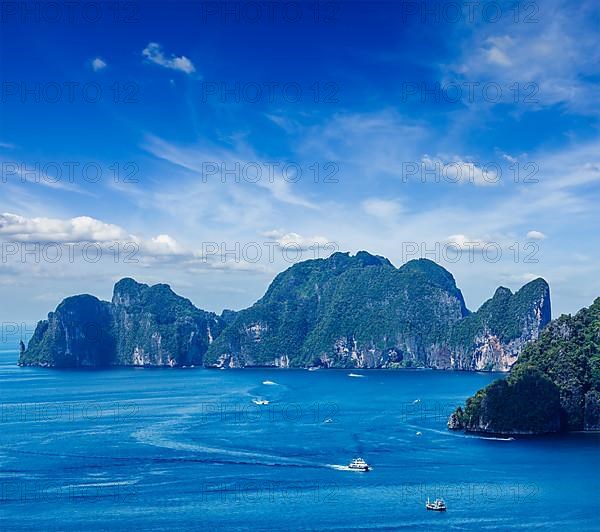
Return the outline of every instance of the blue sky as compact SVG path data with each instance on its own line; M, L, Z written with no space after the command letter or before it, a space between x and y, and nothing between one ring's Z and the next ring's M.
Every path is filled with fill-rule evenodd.
M334 249L355 252L361 249L386 256L395 264L426 255L450 269L474 310L501 285L514 289L540 275L551 284L554 314L576 311L600 295L598 217L600 183L598 7L594 2L476 3L457 12L457 2L300 2L251 3L177 2L124 3L119 11L104 3L49 12L37 2L3 4L0 38L0 161L2 165L0 291L3 320L40 319L65 296L86 291L109 299L114 281L126 275L148 283L166 282L204 309L244 308L261 296L274 276L296 260L328 255Z

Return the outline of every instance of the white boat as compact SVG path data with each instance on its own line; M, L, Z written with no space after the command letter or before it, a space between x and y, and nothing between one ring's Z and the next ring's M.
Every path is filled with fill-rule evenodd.
M352 460L352 461L348 466L349 469L367 472L370 470L370 466L361 458L356 458Z
M265 399L252 399L253 403L257 405L268 405L269 403L269 401Z
M431 502L430 503L429 497L426 502L426 508L427 510L438 511L446 511L446 506L445 502L441 499L436 499L435 501Z
M321 369L317 366L313 366L308 368L308 371L315 371Z

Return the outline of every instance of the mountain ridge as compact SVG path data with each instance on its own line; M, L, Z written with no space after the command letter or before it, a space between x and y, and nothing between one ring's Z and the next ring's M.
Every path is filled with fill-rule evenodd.
M481 390L467 400L464 409L459 406L447 421L450 429L474 432L505 434L539 434L574 431L600 431L600 297L589 307L582 309L574 315L564 314L550 323L535 341L527 345L506 379L496 381Z
M116 282L111 302L104 302L90 295L68 297L39 324L28 346L21 354L18 364L66 367L120 365L236 367L257 366L280 367L305 367L309 366L374 368L429 367L443 369L508 370L525 344L535 338L550 319L550 296L548 284L542 278L528 283L516 292L501 288L475 312L469 311L451 272L429 259L414 259L397 268L386 258L361 251L355 254L337 252L326 258L300 262L278 274L260 299L253 305L238 312L224 311L221 316L196 308L190 300L178 295L167 284L147 285L126 277Z

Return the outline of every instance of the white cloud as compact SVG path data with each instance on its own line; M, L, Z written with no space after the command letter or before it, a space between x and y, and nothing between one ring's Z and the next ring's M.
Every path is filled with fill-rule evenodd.
M7 161L0 157L0 164L3 170L3 176L7 182L12 181L19 185L28 184L39 185L53 189L66 191L91 196L96 196L92 192L81 187L67 179L63 174L69 170L55 164L49 164L47 167L38 163L23 163L12 161Z
M332 244L330 240L323 236L317 235L310 237L306 237L294 232L285 233L285 232L278 230L274 230L263 233L261 235L276 242L282 247L290 247L303 250L321 248Z
M99 57L96 57L96 58L92 60L91 65L93 70L97 72L98 71L102 70L107 67L107 63Z
M497 47L493 47L487 51L487 56L488 62L502 66L509 66L512 64L510 60L504 51Z
M446 73L451 79L455 74L459 81L478 82L482 88L487 82L501 85L503 97L493 102L513 103L515 99L529 109L539 106L543 107L563 103L570 109L583 114L598 114L596 102L597 85L596 80L600 72L600 48L597 44L596 2L589 0L573 3L562 0L548 0L530 24L522 20L518 24L508 16L498 23L481 25L474 32L464 32L465 37L462 44L463 52L458 62L447 69Z
M361 203L361 206L364 212L383 221L395 221L402 212L402 206L399 201L376 198L368 198Z
M184 56L177 57L173 55L166 57L160 44L152 42L151 41L142 52L142 55L147 58L151 62L169 69L176 70L189 74L193 73L196 69L191 60Z
M527 238L533 240L542 240L546 238L545 234L539 231L533 230L532 230L527 233Z
M502 158L507 161L511 163L512 164L516 164L514 163L518 162L518 158L517 158L505 153L506 154L502 154Z
M406 118L393 109L385 109L378 112L368 113L347 113L335 115L324 124L305 129L297 147L299 154L313 160L328 161L338 161L340 168L340 181L345 177L352 176L359 183L362 179L366 187L371 180L379 185L387 179L392 183L401 179L403 166L408 161L414 161L418 146L427 141L430 131L420 122Z
M194 194L204 197L205 202L209 190L222 193L227 196L218 202L209 201L205 207L219 210L224 218L234 219L240 215L231 209L237 208L234 203L255 205L260 199L248 191L255 192L257 188L268 191L272 197L282 203L316 210L320 207L299 194L291 181L286 180L283 175L283 167L290 161L277 161L275 169L267 165L273 164L272 158L264 158L257 154L253 149L242 142L235 142L231 147L223 147L201 144L183 147L175 145L153 136L148 136L144 148L154 156L190 171L194 174L193 179L184 185L178 184L173 194L173 199L188 202ZM308 166L299 166L304 176L309 172ZM264 209L269 207L263 203L259 206ZM161 193L170 193L163 187ZM160 204L165 202L159 197ZM225 172L230 171L229 176Z
M472 238L464 234L455 234L447 237L445 243L449 245L464 251L482 251L483 247L492 242L480 239Z
M140 243L140 247L142 251L150 255L161 256L186 255L188 252L182 248L176 240L167 234L162 234L147 240L142 240Z
M84 242L105 242L125 239L129 236L123 229L115 225L106 223L92 218L84 216L68 219L42 218L27 218L13 213L2 213L0 217L0 235L21 242L59 242L63 243Z
M466 160L464 157L456 155L447 160L437 157L431 157L426 154L420 159L424 169L435 173L440 182L465 184L468 183L478 186L494 186L499 184L500 180L500 175L491 165L489 170L482 167L473 162ZM427 182L427 176L422 172L421 178Z
M185 249L173 238L167 234L163 234L147 239L141 236L130 233L120 226L86 216L82 216L68 219L41 217L27 217L12 213L1 213L0 218L0 236L13 243L66 244L72 245L79 244L96 244L108 248L118 243L125 253L131 252L144 260L163 260L168 257L192 260L194 253ZM125 248L128 244L130 249Z

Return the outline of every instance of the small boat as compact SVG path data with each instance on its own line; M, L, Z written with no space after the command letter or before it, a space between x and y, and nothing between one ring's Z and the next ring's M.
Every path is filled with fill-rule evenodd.
M332 418L328 418L324 420L324 423L332 423L333 421L333 419Z
M308 371L316 371L320 369L318 366L312 366L308 368Z
M441 499L436 499L435 501L431 502L430 503L429 497L426 502L426 508L427 510L438 511L446 511L446 506L445 502Z
M422 436L422 432L421 431L417 431L416 434L416 436Z
M257 405L268 405L269 403L269 401L265 399L252 399L253 403Z
M356 458L352 460L352 461L348 466L349 469L367 472L370 470L370 466L361 458Z

